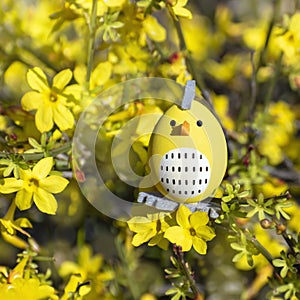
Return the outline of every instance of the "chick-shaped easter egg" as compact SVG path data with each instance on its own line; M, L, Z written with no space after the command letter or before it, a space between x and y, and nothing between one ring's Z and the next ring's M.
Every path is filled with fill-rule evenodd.
M227 147L225 137L221 126L215 116L206 105L199 101L193 100L190 109L183 109L176 105L172 105L159 120L155 127L150 140L149 149L149 165L151 169L151 174L158 190L167 198L174 201L184 203L191 203L200 201L206 199L212 195L223 179L227 164Z

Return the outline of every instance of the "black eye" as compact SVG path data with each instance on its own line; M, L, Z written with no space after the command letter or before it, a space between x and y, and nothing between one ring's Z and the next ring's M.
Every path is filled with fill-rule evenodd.
M203 123L202 122L201 120L198 120L196 123L198 127L201 127Z
M171 126L175 126L176 125L176 121L175 120L171 120L170 123Z

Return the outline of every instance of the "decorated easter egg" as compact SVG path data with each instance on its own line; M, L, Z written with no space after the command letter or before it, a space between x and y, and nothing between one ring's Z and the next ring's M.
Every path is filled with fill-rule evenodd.
M227 164L227 147L225 138L222 127L215 116L203 102L193 100L189 109L184 109L176 105L171 106L159 120L156 125L152 134L149 147L149 164L156 187L165 197L176 202L187 203L197 202L212 196L214 192L223 179Z

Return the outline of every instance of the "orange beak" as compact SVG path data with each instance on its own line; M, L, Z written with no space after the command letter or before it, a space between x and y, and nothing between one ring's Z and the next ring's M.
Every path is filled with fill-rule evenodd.
M189 136L190 130L190 124L186 121L183 122L183 123L179 125L174 127L172 130L171 135L174 136Z

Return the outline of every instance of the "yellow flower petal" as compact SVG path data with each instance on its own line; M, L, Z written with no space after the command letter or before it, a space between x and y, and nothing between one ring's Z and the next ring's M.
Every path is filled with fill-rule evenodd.
M180 206L177 212L176 213L176 220L178 224L179 225L184 228L188 228L192 227L190 225L189 218L191 214L191 211L184 205L180 205Z
M43 101L43 95L37 92L31 91L32 92L28 92L22 97L21 102L21 104L24 110L26 110L26 111L38 109L39 106L42 105Z
M173 8L175 15L187 18L188 19L192 19L192 14L188 9L181 7L175 7Z
M200 254L206 254L207 250L207 245L205 241L199 238L195 237L193 237L193 248Z
M43 284L40 283L39 279L35 278L29 278L31 279L19 277L13 280L11 284L7 294L9 296L5 299L16 300L21 298L26 299L36 300L41 299L57 299L55 296L55 289L49 285Z
M181 246L183 251L188 251L191 249L192 245L192 239L190 233L189 235L189 231L179 226L172 226L167 229L164 235L164 237L168 239L170 242L179 246Z
M157 42L163 42L166 38L166 29L161 25L159 23L157 20L157 19L150 15L147 15L147 16L143 22L143 27L146 33L149 37L151 39Z
M70 81L72 77L72 71L69 69L65 69L60 72L53 78L53 82L52 86L60 91L62 91L65 87Z
M125 1L123 0L104 0L103 2L109 7L119 7L123 5Z
M2 230L1 235L3 239L3 240L12 245L16 247L21 249L25 249L28 248L28 244L25 241L18 237L13 235L11 235L4 231L3 232ZM8 297L6 298L4 297L0 290L1 298L3 299L13 299L11 298ZM12 300L16 300L16 298L12 298L14 299ZM0 286L1 288L1 284Z
M182 7L186 5L188 1L189 0L177 0L176 3L175 7L178 6L178 7Z
M71 274L73 273L73 275L71 275L69 280L64 290L64 293L60 299L61 300L66 300L70 299L70 293L72 296L77 289L78 289L78 285L82 283L85 279L85 278L82 273L78 272L72 272ZM79 299L82 299L82 297L88 294L91 290L91 286L89 284L88 286L84 286L80 287L80 295ZM64 262L61 266L60 270L64 268L64 264L65 264Z
M202 226L207 224L209 220L208 214L204 212L198 211L194 213L190 216L190 223L193 228L195 228L199 226Z
M112 72L112 64L109 62L101 62L103 63L99 63L93 71L92 74L91 79L92 84L93 82L93 87L95 87L103 85L109 80Z
M300 13L297 13L293 15L290 21L289 27L290 31L292 31L299 39L300 25Z
M15 202L17 207L21 210L25 210L29 209L32 205L32 200L33 192L27 191L25 189L21 189L23 190L18 191L16 195Z
M133 238L132 243L132 245L136 247L139 246L144 243L148 241L154 236L155 236L156 232L150 228L149 230L142 232L137 233Z
M200 226L196 228L193 228L196 230L196 234L199 238L201 237L203 239L208 241L213 239L215 237L215 233L214 233L213 229L208 226Z
M136 216L136 217L131 218L127 223L130 230L134 232L138 232L145 231L154 226L155 226L155 223L151 222L148 218L140 216Z
M37 178L42 179L46 177L50 172L53 166L53 157L47 157L42 159L33 167L32 171L32 175Z
M80 266L76 263L72 261L64 261L61 265L59 269L59 275L62 277L66 277L72 274L80 273Z
M35 123L37 128L41 133L50 131L52 129L53 125L53 113L52 108L43 104L38 108L38 109L35 116Z
M56 125L57 123L57 125L61 131L66 131L64 130L71 129L74 125L74 117L72 113L64 106L60 104L57 104L53 112L53 118Z
M60 176L54 175L50 175L52 176L49 176L40 180L39 183L39 187L51 193L55 193L54 194L62 192L68 184L69 182L68 180Z
M18 180L15 178L7 178L0 181L0 193L7 194L13 193L21 189L22 189L23 185L23 180Z
M45 74L40 68L36 67L32 69L30 69L27 73L27 81L30 87L35 90L41 92L45 91L49 91L49 87L46 75Z
M33 196L33 200L39 210L44 213L51 214L55 214L57 209L57 202L54 196L50 193L40 188L38 188L36 192L35 192Z
M30 169L25 170L21 168L19 168L19 170L20 178L25 181L27 181L32 177L32 173Z

